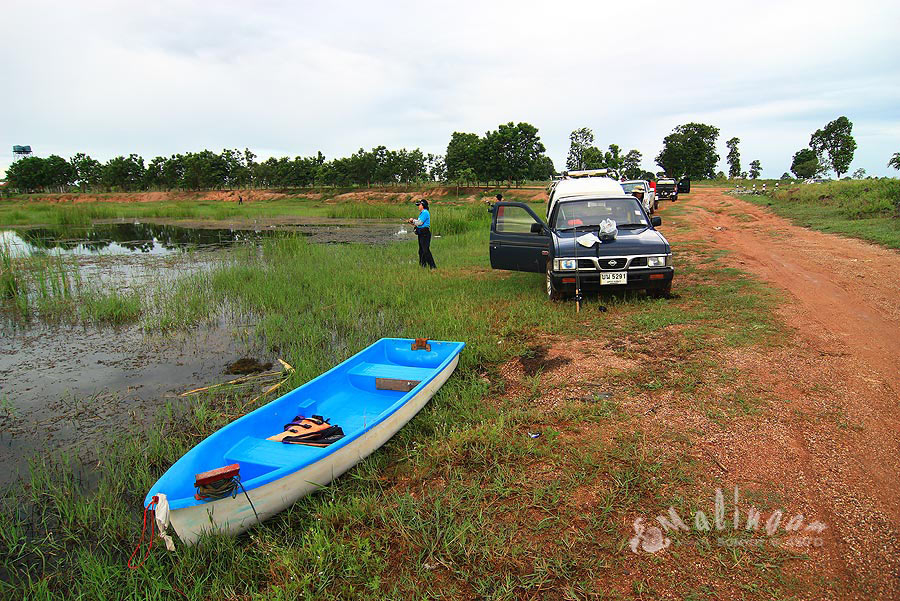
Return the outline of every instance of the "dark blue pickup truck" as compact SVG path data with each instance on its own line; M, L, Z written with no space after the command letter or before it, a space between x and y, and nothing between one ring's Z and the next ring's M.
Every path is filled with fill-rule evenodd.
M596 197L592 195L566 197L552 203L546 223L525 203L501 202L491 206L490 258L492 269L546 273L546 292L550 299L557 300L573 294L577 283L582 290L599 290L644 289L652 296L666 296L670 294L674 272L671 248L665 237L654 228L661 225L661 217L650 217L633 196ZM614 236L601 230L603 221L609 227L609 219L615 224Z

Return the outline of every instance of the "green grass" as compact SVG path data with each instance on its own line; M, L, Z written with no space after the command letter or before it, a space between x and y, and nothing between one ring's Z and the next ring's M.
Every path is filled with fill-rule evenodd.
M741 198L770 208L778 214L800 225L821 231L849 236L877 243L890 248L900 249L900 180L892 179L874 180L842 181L818 184L787 186L765 196L742 195Z
M748 419L767 409L743 396L721 397L713 389L738 375L715 362L715 352L724 348L766 343L779 329L770 311L777 299L747 275L718 266L716 252L701 240L678 245L675 299L661 301L630 293L589 299L578 317L572 303L551 303L544 298L542 275L490 271L486 250L488 214L479 206L435 212L435 231L443 219L447 230L432 243L438 271L418 267L414 241L382 246L309 244L301 237L273 238L235 252L210 270L147 291L142 319L149 331L198 327L227 308L254 322L261 341L298 369L288 386L298 386L384 335L467 341L457 372L421 413L369 459L328 487L240 537L212 537L172 555L156 547L146 567L133 571L124 566L138 538L141 500L154 481L195 442L248 410L246 393L226 389L184 405L168 407L152 429L132 428L85 459L96 467L94 483L82 482L77 457L36 461L28 483L6 493L0 502L0 597L38 599L208 599L589 598L601 589L616 599L614 583L635 581L625 529L633 515L648 515L695 494L694 487L707 469L692 456L693 432L646 433L633 401L665 385L719 420ZM600 347L621 342L655 356L654 366L600 375L615 397L598 401L567 400L552 406L543 397L552 391L545 373L522 379L522 395L507 395L500 366L531 349L534 340L548 335L592 342ZM703 577L725 586L754 581L753 562L718 559ZM133 300L96 303L103 315L133 317ZM684 587L702 585L693 574L693 560L672 566ZM647 592L674 577L668 573L633 585ZM748 598L783 596L777 578L763 591ZM753 556L779 576L777 556Z

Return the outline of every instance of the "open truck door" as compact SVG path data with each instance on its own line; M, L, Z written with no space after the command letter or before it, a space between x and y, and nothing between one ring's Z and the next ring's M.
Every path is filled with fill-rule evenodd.
M686 194L690 193L691 184L691 180L689 177L685 177L678 181L677 188L678 193L682 194Z
M508 202L500 202L491 206L492 218L490 236L490 261L492 269L523 271L541 273L545 272L551 239L549 227L524 203Z

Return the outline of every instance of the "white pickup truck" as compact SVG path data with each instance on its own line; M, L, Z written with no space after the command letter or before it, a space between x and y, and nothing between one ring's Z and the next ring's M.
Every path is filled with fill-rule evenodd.
M650 187L650 182L645 180L629 180L620 183L626 194L631 194L636 187L641 186L643 187L644 193L643 205L647 213L650 214L654 213L657 207L658 203L655 192L655 189Z

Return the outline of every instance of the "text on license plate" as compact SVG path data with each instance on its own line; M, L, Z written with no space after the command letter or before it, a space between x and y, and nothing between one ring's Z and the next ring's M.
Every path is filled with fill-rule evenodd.
M600 275L600 285L627 284L627 272L620 272L602 273Z

